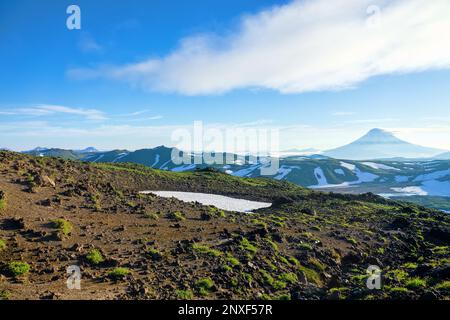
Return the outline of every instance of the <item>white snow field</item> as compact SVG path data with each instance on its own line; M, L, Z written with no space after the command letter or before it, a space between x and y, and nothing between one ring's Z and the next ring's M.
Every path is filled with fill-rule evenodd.
M401 171L400 170L400 169L392 167L393 166L388 166L383 164L372 162L362 162L362 164L363 164L370 167L374 169L391 170Z
M270 207L273 204L264 202L253 201L242 199L233 198L225 196L212 194L200 193L187 192L169 191L141 191L140 194L152 194L156 195L160 197L169 198L173 197L179 200L186 202L198 202L204 205L214 206L220 209L229 211L244 212L250 212L257 209Z
M416 186L411 186L407 187L394 187L390 189L396 192L411 195L415 195L424 196L428 195L428 192L424 190L423 189L423 188Z
M314 174L317 180L318 184L308 187L315 189L325 188L344 187L348 187L360 184L374 181L380 177L368 172L364 172L359 169L355 165L341 161L340 163L342 167L354 172L358 179L357 181L344 182L340 184L328 184L327 180L324 174L322 169L319 167L314 170Z

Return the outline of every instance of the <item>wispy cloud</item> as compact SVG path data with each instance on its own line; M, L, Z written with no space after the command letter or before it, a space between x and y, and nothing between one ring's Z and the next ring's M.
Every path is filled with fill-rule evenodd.
M91 120L106 120L107 118L105 114L101 111L95 109L91 109L75 108L66 106L56 105L37 105L32 107L20 108L13 109L6 111L1 111L0 115L1 114L6 115L12 115L35 116L45 116L57 114L67 114L80 116L86 119Z
M367 125L392 122L398 121L398 119L392 118L374 118L372 119L358 119L345 121L345 124L369 124Z
M68 75L75 78L87 78L104 77L127 82L153 91L174 92L189 95L217 94L240 88L263 88L276 90L283 93L300 93L310 91L337 90L352 87L373 76L397 73L406 73L450 67L450 0L381 0L376 2L380 10L369 11L374 0L344 0L340 1L318 0L297 0L288 4L274 7L255 14L242 17L238 29L226 35L195 35L181 40L179 47L169 54L160 58L154 58L120 66L109 66L93 69L80 68L68 70ZM379 12L376 18L372 12Z
M355 114L355 112L345 111L335 111L337 112L333 112L332 115L338 117L346 116L350 116Z
M103 48L91 35L84 33L81 37L78 43L78 46L81 51L87 53L98 53L103 51Z

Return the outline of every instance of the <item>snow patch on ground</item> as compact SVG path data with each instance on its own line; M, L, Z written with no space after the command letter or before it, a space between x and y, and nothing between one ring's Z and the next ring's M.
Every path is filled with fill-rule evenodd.
M294 169L300 169L300 167L296 166L287 166L283 165L278 169L277 173L280 173L273 178L277 180L281 180L283 179Z
M233 173L234 176L243 177L245 177L251 173L255 170L259 168L260 166L261 165L257 164L249 167L248 168L239 170Z
M201 193L184 192L166 191L143 191L139 193L146 194L154 194L161 197L168 198L173 197L185 202L198 202L204 205L211 205L223 210L241 212L249 212L257 209L270 207L272 204L270 203L253 201L242 199L233 198L220 195Z
M99 156L99 157L92 161L92 162L96 162L100 160L100 159L104 157L103 153L102 155Z
M168 168L167 166L171 161L171 159L170 159L164 163L160 166L160 169L165 170L169 169Z
M345 172L341 169L335 169L334 172L338 174L343 175L345 176Z
M388 166L383 164L372 162L362 162L362 164L363 164L370 167L374 169L391 170L401 171L400 170L400 169L392 167L393 166Z
M419 186L410 186L408 187L395 187L390 189L392 190L399 193L404 193L410 195L415 195L424 196L429 194Z
M195 168L196 166L195 164L192 164L188 165L184 165L171 169L171 171L176 172L182 172L191 170Z
M328 185L328 183L323 171L320 167L318 167L314 169L314 174L316 178L318 183L313 187L320 187Z
M311 188L328 188L343 187L347 187L358 184L372 182L379 178L380 177L376 175L368 172L364 172L362 171L354 165L348 163L342 162L341 161L341 165L346 168L353 171L357 177L357 181L344 182L340 184L328 184L326 183L322 185L319 184L315 186L311 186ZM315 171L315 175L317 173L316 172L317 168ZM322 171L320 168L319 169Z
M340 163L342 167L343 167L351 171L354 171L356 168L357 167L353 164L348 163L341 161Z
M160 160L160 156L158 153L155 157L155 161L154 162L151 166L152 167L156 166L156 165Z
M118 156L111 162L115 163L119 160L128 155L130 153L125 153L127 152L123 153L118 154Z

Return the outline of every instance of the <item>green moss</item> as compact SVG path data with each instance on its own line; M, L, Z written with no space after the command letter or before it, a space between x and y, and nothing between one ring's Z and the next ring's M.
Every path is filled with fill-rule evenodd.
M419 278L413 278L409 280L408 280L405 285L407 288L412 290L426 287L426 280Z
M347 238L346 237L346 241L353 245L357 245L358 244L357 240L351 237Z
M244 250L242 251L247 251L253 254L255 254L258 250L256 246L251 243L248 239L244 238L240 241L239 245L239 249Z
M377 249L377 253L380 254L384 254L385 252L385 248L384 247L380 247Z
M0 252L4 250L6 250L7 246L6 240L0 238Z
M0 199L0 212L6 209L7 206L6 199Z
M243 278L251 285L253 282L253 276L251 274L247 273L242 273Z
M189 290L176 290L175 292L179 300L192 300L194 297L193 292Z
M441 290L444 291L450 291L450 281L444 281L440 283L435 286L434 288L441 291Z
M214 287L214 283L212 279L208 278L204 278L199 280L195 283L195 286L198 290L200 295L203 296L207 296L210 292L210 290Z
M317 285L322 285L322 281L319 273L314 270L301 265L298 266L298 267L301 272L303 272L308 281Z
M176 221L181 221L186 219L186 218L183 213L182 213L178 211L177 212L173 212L168 214L168 218Z
M145 217L150 219L153 220L157 220L159 219L159 215L157 213L151 212L145 212L144 215Z
M295 266L299 266L300 264L298 260L299 259L297 259L294 257L288 257L288 262L293 265Z
M288 259L286 257L279 255L278 258L278 260L286 265L290 265L290 263Z
M109 277L115 279L115 280L122 279L131 273L131 272L128 268L118 267L120 268L116 268L109 272L108 275Z
M149 255L152 260L157 261L161 260L163 256L161 252L158 250L154 248L148 248L146 253Z
M11 262L7 265L7 269L10 274L16 277L24 275L28 273L30 269L30 265L28 263L24 262L16 261L12 261L14 262Z
M337 298L341 300L342 299L346 299L346 295L345 294L349 289L345 287L335 287L337 288L332 288L328 290L328 292L330 295L338 293L337 294Z
M233 267L239 266L240 264L239 260L234 257L229 253L227 253L227 255L225 259L227 263Z
M268 238L265 238L266 243L275 251L278 251L279 250L278 246L275 242Z
M253 223L256 227L267 228L267 223L266 223L263 221L256 219L252 219L251 221L252 225Z
M392 288L388 288L390 293L407 293L410 291L406 288L402 287L390 287Z
M218 250L212 249L206 245L204 245L195 243L193 244L192 245L192 250L195 252L208 255L215 257L218 257L222 255L222 252Z
M398 269L394 269L387 272L386 276L387 278L401 283L405 281L407 279L408 275L408 274L406 271Z
M320 272L324 272L326 267L324 266L326 265L322 264L319 260L314 258L310 258L308 261L308 263L312 265L314 269Z
M224 265L223 267L222 265L222 270L226 273L232 271L232 267L228 265Z
M298 282L298 278L296 274L294 273L284 273L279 276L279 279L285 282L293 284Z
M284 293L277 295L272 298L275 300L283 300L288 301L286 300L291 300L291 295L288 293Z
M328 290L329 293L340 292L345 292L349 290L349 288L343 287L334 287L336 288L332 288Z
M68 221L64 219L59 218L51 221L54 228L58 230L62 234L66 236L70 235L73 229L73 228L72 224Z
M276 271L277 269L277 267L270 261L271 260L267 258L263 258L264 261L267 265L272 271Z
M355 275L350 277L351 281L355 282L361 285L365 283L366 282L369 275L367 274L364 274L360 275Z
M104 258L100 252L100 251L96 249L92 249L86 256L86 260L90 263L94 265L97 265L103 262L104 262Z
M210 217L216 217L225 218L226 216L225 212L222 210L217 209L219 208L214 207L210 207L208 213Z
M280 280L276 280L272 283L272 287L276 290L280 290L285 289L287 285L286 282Z
M299 249L304 250L312 250L313 248L310 244L304 243L300 243L298 246Z
M10 292L5 290L1 290L0 293L0 300L9 300L11 296L11 293Z
M262 277L263 283L268 285L273 286L273 284L275 280L268 272L264 270L260 270L261 275Z
M450 252L449 247L447 246L437 246L432 249L433 253L434 254L438 255L442 255L449 254Z
M408 262L408 263L403 264L403 266L401 267L408 269L416 269L418 267L417 263Z

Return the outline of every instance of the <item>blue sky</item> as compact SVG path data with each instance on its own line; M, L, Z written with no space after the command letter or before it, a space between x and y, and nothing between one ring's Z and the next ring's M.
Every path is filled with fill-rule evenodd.
M324 0L301 1L274 1L264 0L194 1L61 1L0 1L0 147L22 150L41 146L71 148L94 146L100 149L126 148L135 149L165 144L172 146L171 133L178 128L190 128L195 120L202 120L206 126L221 128L236 126L280 129L281 135L280 149L315 147L321 149L332 148L351 141L372 128L379 127L393 131L400 137L412 142L450 150L450 39L447 31L449 8L448 1L437 0L431 9L429 1L413 0L378 1L381 20L371 29L364 23L372 17L368 1L344 0L342 7L323 6ZM68 30L66 9L71 3L81 7L81 30ZM420 14L408 15L412 5L423 9Z

